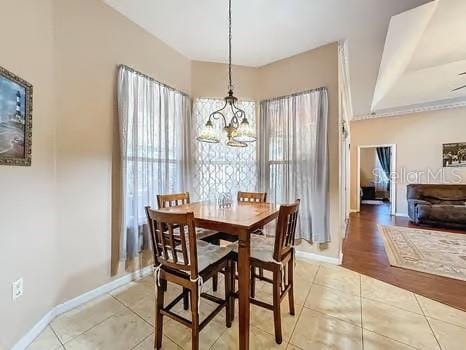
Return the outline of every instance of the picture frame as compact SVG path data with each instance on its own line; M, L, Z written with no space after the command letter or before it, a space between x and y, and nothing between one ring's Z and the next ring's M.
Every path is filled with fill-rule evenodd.
M443 158L443 167L466 167L466 142L460 142L456 143L451 143L443 144L442 150Z
M21 166L30 166L32 155L32 117L33 95L33 86L29 83L15 74L0 66L0 165Z

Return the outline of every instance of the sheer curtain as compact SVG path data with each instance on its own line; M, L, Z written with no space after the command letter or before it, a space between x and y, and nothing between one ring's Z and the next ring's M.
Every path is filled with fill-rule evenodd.
M268 192L268 198L278 203L290 202L301 198L299 224L296 233L297 237L317 243L330 242L330 236L328 226L328 169L329 165L328 154L327 128L328 120L328 96L325 87L310 91L270 100L262 101L259 124L259 155L260 161L258 167L261 188Z
M155 198L157 194L187 190L190 159L186 139L189 135L190 107L190 101L189 97L148 77L125 66L120 66L118 77L118 106L120 135L122 178L122 219L120 253L120 259L136 257L142 249L148 247L148 239L144 207L148 205L156 207Z
M257 190L257 173L256 164L257 160L256 147L256 142L249 143L247 148L236 148L225 145L226 137L221 138L221 144L211 144L197 141L196 137L204 126L208 118L209 114L223 106L225 102L219 99L198 98L194 101L193 108L192 148L193 158L193 198L196 200L208 200L215 199L216 194L220 192L230 192L235 199L238 190L249 191L253 191ZM247 117L252 127L256 127L256 103L249 101L238 101L237 105L246 112ZM220 120L214 120L214 126L219 135L224 135L223 124ZM231 116L227 114L227 119L229 122Z

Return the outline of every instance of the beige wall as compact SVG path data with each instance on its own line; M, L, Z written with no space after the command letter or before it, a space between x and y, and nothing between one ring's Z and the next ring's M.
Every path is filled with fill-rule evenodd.
M375 163L376 157L376 148L372 147L370 148L361 148L360 153L360 180L361 186L366 186L371 184L374 185L374 174L373 170L375 169L376 161Z
M55 124L56 118L55 77L53 47L53 4L52 0L36 1L7 0L1 2L0 19L0 40L1 44L0 65L18 75L33 85L33 112L32 167L0 166L0 336L0 349L7 349L55 304L56 294L61 284L57 278L58 268L56 259L57 249L55 171ZM24 277L24 296L13 302L11 283L20 277Z
M117 65L123 63L133 67L167 84L189 93L191 85L190 61L100 1L91 0L81 1L56 1L56 42L58 50L59 118L57 133L57 159L58 173L60 252L62 260L67 262L62 271L63 284L58 301L61 302L106 282L110 279L110 262L113 247L113 261L117 260L119 211L119 156L116 101L115 93ZM112 219L112 199L115 206Z
M117 65L123 63L142 71L174 87L189 93L191 88L191 62L187 59L131 22L99 0L58 0L28 1L2 1L0 16L0 36L3 48L0 58L0 65L13 71L34 85L32 167L0 167L0 245L2 249L0 282L0 349L8 349L48 311L55 305L102 285L111 280L110 261L119 259L112 252L117 251L118 240L114 230L118 224L118 206L111 207L119 202L119 159L115 89ZM24 277L25 295L15 302L11 301L11 282L20 277Z
M466 108L447 110L414 114L398 117L380 118L369 120L351 122L351 208L355 209L357 205L357 196L359 192L357 188L357 148L361 145L396 144L397 177L396 182L396 213L407 214L406 187L407 183L450 183L454 181L466 182L466 168L447 169L442 168L442 144L453 142L466 142ZM429 170L438 177L428 177Z
M226 64L206 62L192 61L191 94L193 98L199 97L218 98L222 98L226 96L228 91L228 67ZM257 69L252 67L236 66L232 66L232 76L235 96L244 100L256 100L259 87Z
M11 0L2 3L0 18L0 35L3 47L0 64L20 75L34 85L33 139L33 154L32 167L0 167L0 244L2 251L0 262L3 267L14 264L14 268L2 269L0 289L0 348L9 348L47 312L54 306L110 281L112 273L123 274L124 266L111 266L110 261L118 262L119 186L119 154L115 88L117 64L124 63L194 96L221 97L225 96L227 71L224 64L192 62L140 28L99 0L53 0L33 1ZM256 100L324 86L329 89L330 107L330 143L331 167L338 167L337 110L337 47L335 43L261 68L234 67L233 82L237 95L243 99ZM333 242L328 246L304 248L314 252L335 257L339 254L339 235L332 225ZM334 171L330 180L332 218L338 214L338 171ZM11 281L24 277L25 295L14 303L11 299ZM22 27L17 25L16 13L21 15Z
M329 99L329 140L330 176L329 180L330 194L330 204L329 211L330 231L332 239L332 243L318 246L303 243L298 249L308 252L334 257L339 257L341 244L340 206L339 169L340 162L339 157L339 134L338 71L338 44L333 43L259 68L259 75L260 87L258 95L259 99L263 99L286 95L297 92L320 87L327 87Z

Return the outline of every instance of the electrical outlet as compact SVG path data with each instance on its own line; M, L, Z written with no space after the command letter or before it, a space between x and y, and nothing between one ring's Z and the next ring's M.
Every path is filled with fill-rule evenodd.
M22 296L24 292L23 285L23 278L21 278L16 281L12 283L12 296L13 300L14 300Z

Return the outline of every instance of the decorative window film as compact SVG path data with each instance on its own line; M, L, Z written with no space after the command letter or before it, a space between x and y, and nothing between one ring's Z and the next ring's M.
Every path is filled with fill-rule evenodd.
M248 143L248 147L240 148L226 146L226 135L223 130L224 124L222 120L213 120L214 127L221 139L220 144L211 144L197 141L196 138L211 113L220 108L225 104L224 100L200 98L195 100L193 107L192 140L193 164L192 195L195 200L214 200L219 192L229 192L235 197L238 190L249 191L257 190L258 183L257 179L256 148L256 142ZM245 111L250 124L254 129L256 126L256 103L247 101L239 101L238 106ZM228 122L232 116L226 116Z

